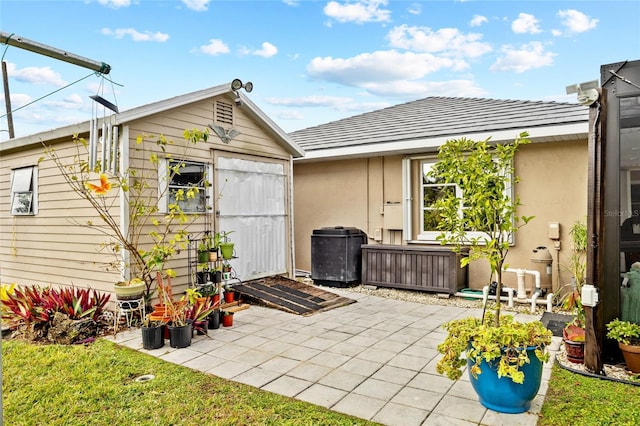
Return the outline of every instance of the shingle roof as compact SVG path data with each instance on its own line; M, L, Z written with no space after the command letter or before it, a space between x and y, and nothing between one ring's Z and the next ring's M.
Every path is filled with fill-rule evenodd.
M557 134L556 140L566 140L570 132L573 136L569 139L585 138L588 134L588 108L577 104L550 102L447 97L429 97L289 133L290 138L305 150L307 157L315 158L326 157L323 153L356 151L363 155L369 152L379 152L384 144L386 151L405 151L420 141L419 145L433 147L453 137L480 135L493 135L507 130L510 138L525 130L535 137L535 133L551 142L551 136ZM543 128L544 132L535 132Z

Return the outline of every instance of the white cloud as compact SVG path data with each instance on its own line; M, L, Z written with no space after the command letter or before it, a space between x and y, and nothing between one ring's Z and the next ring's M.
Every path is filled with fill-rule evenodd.
M292 6L297 6L299 5L299 1L297 0L282 0L282 1L285 5Z
M474 15L471 20L470 22L470 26L475 27L476 27L488 22L488 18L484 17L486 16L478 15Z
M520 13L517 19L513 21L511 27L513 32L519 34L534 34L539 33L542 31L539 26L539 22L537 18L533 15L525 13Z
M450 68L456 70L464 68L466 63L453 59L437 57L428 53L398 52L394 50L388 51L378 51L371 53L365 53L349 58L315 57L307 66L308 75L315 79L329 81L357 87L365 87L367 83L382 83L400 80L414 80L444 68Z
M253 50L243 47L240 50L240 54L245 55L252 55L259 56L267 58L274 56L279 52L276 46L268 42L262 42L261 49Z
M53 85L57 87L62 87L68 84L63 80L59 73L55 72L49 67L29 67L18 69L14 63L7 63L7 73L10 78L14 78L16 81L33 84L38 84L42 85L46 84Z
M122 39L126 36L130 36L133 41L140 42L150 41L153 42L166 42L169 38L168 34L159 32L153 33L149 31L142 33L132 28L121 28L113 30L109 28L103 28L100 32L104 35L111 36L117 39Z
M472 33L468 34L464 34L455 28L443 28L434 32L430 28L424 27L413 27L406 25L401 25L390 30L387 36L391 46L408 50L419 52L443 53L448 56L461 57L478 57L493 50L488 43L481 42L482 35Z
M30 95L26 94L18 93L10 93L11 106L11 110L15 110L33 101L33 99ZM4 104L5 97L2 95L1 100Z
M545 52L544 47L540 42L532 42L517 48L510 46L506 46L502 48L503 56L497 59L495 63L489 69L493 71L514 71L520 73L535 68L539 68L552 65L555 54L551 52Z
M214 56L216 55L229 53L229 49L227 45L223 41L219 39L210 39L208 44L200 47L199 50L203 53Z
M588 31L595 28L600 20L596 19L593 19L579 11L571 9L566 10L562 10L558 12L558 16L562 19L562 25L567 28L568 33L580 33Z
M107 6L116 9L122 7L127 7L131 5L131 0L98 0L98 3L104 6Z
M422 12L422 5L419 3L413 3L407 8L407 12L410 14L415 15L420 15Z
M480 88L473 80L450 80L437 82L431 81L399 81L381 84L379 83L372 83L365 86L370 93L381 96L392 96L416 99L431 96L468 97L479 97L486 96L488 92Z
M390 10L381 8L387 5L388 0L360 0L355 2L346 2L342 4L336 1L331 1L326 4L323 10L327 16L341 23L352 22L360 24L367 22L386 22L390 21Z
M183 4L184 4L190 9L196 11L207 11L210 0L182 0Z
M267 98L266 101L273 105L292 107L330 107L347 103L354 102L353 98L333 96L303 96L305 97L287 98Z

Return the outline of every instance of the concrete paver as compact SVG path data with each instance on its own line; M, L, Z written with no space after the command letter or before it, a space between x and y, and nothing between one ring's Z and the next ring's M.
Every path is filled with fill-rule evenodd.
M552 362L546 363L543 372L543 382L529 412L521 414L497 413L482 406L465 373L460 379L454 382L436 373L435 366L439 358L436 347L446 336L440 325L453 319L482 314L480 309L437 306L387 299L335 288L329 290L343 296L357 299L356 303L305 317L255 305L235 315L233 326L209 331L209 336L195 336L190 347L181 349L170 348L167 343L163 349L143 351L139 329L126 330L111 338L116 343L159 357L164 360L258 388L302 400L334 410L391 426L428 425L535 425L546 393ZM552 358L560 346L560 339L553 337ZM516 319L522 321L540 319L534 316L518 314Z

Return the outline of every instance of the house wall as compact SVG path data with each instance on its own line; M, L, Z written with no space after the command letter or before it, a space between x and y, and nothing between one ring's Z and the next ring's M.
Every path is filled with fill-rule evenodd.
M340 225L360 228L369 236L369 243L400 244L425 244L414 242L403 242L401 230L388 229L385 224L399 227L393 217L387 217L387 224L383 213L388 206L402 201L402 156L388 156L383 157L311 162L294 162L294 178L296 265L298 269L310 271L312 261L310 251L312 230L322 227ZM515 161L516 174L522 179L516 188L522 203L519 214L536 217L518 232L514 245L506 259L511 268L531 269L537 267L531 261L534 249L540 246L548 247L553 257L552 285L556 288L570 281L570 277L561 265L566 263L572 246L567 232L574 221L586 216L587 184L587 140L570 142L540 143L523 146L517 154ZM469 283L471 288L480 288L489 283L490 269L484 260L472 262L469 271ZM551 240L547 236L548 222L559 222L561 229L560 251L556 251ZM513 287L517 285L515 274L507 273L503 283ZM418 214L419 203L414 203L414 219ZM533 278L527 278L529 285L533 286ZM396 216L397 210L387 210ZM414 222L414 240L417 226Z
M120 279L120 272L112 268L106 271L104 266L116 258L100 247L109 239L103 234L79 225L88 221L101 222L91 206L72 192L51 160L45 159L38 164L39 159L44 156L42 145L37 144L1 151L0 187L0 282L28 285L35 283L69 285L94 288L106 292L112 291L112 285ZM161 155L170 154L179 159L184 151L184 130L196 128L203 131L214 120L214 98L150 115L122 124L120 131L121 137L128 138L124 145L130 147L125 157L129 165L147 176L152 199L157 199L157 171L147 160L152 150ZM287 187L291 187L291 154L279 143L268 129L263 128L245 111L234 104L233 97L224 95L219 98L233 105L233 127L241 133L226 145L211 131L208 143L198 143L190 148L184 159L213 163L214 152L260 161L276 161L286 163ZM10 172L12 168L37 164L39 169L38 189L39 195L39 210L36 216L10 216ZM187 250L182 249L166 267L175 269L178 276L173 282L174 294L182 293L188 282ZM160 151L153 138L141 145L136 144L136 138L141 134L163 136L174 143L166 146L166 153ZM44 141L54 146L59 155L68 157L76 154L70 137L64 141ZM199 216L188 229L196 233L204 230L206 221L213 223L215 218L212 213L209 217ZM293 276L292 234L287 230L287 268ZM116 191L111 191L113 198L113 215L119 220L120 201ZM222 189L215 178L214 169L214 198ZM141 246L148 247L151 242L144 231ZM291 229L291 218L288 214L286 230ZM287 212L291 201L287 190Z

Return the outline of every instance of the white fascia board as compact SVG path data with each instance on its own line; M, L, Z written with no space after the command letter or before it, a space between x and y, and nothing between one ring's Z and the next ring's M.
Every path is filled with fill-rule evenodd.
M484 140L490 138L492 142L513 141L523 130L504 130L442 136L431 138L416 139L345 147L308 151L303 158L294 159L298 162L316 161L328 159L341 159L423 152L435 151L448 140L464 137L475 140ZM528 130L529 138L533 143L541 139L558 138L558 140L569 137L573 139L587 139L589 133L588 122L583 122L557 126L546 126L538 127Z

